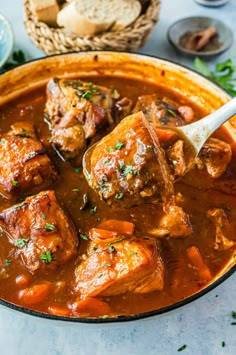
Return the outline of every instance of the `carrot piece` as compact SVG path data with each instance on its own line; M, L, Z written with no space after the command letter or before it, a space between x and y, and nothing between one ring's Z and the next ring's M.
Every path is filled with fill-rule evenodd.
M165 143L177 138L177 133L173 130L169 129L155 128L155 133L156 131L157 136L161 142L165 142Z
M99 225L99 228L104 229L110 231L115 231L119 234L122 234L133 235L135 226L133 223L125 221L115 220L111 219L103 222Z
M28 288L22 289L24 290L19 291L18 296L20 300L24 303L28 305L40 303L41 302L48 296L50 288L50 283L45 283L43 284L38 284Z
M98 239L96 238L103 239L107 239L117 237L118 233L114 231L105 230L105 229L92 228L89 232L89 236L91 240Z
M91 297L88 297L82 300L77 300L73 305L73 310L79 313L85 314L93 317L106 315L112 312L109 305L105 302L99 299Z
M197 247L196 246L192 246L186 249L187 253L187 254L193 265L194 266L197 268L198 273L202 280L209 281L213 278L212 277L211 273L208 267L204 262L202 257Z
M29 284L30 280L30 279L29 275L25 274L21 274L23 275L18 275L15 280L16 284L20 286L27 286Z
M68 316L72 313L71 312L68 308L56 305L52 305L54 306L49 306L48 308L48 312L51 314L61 316Z

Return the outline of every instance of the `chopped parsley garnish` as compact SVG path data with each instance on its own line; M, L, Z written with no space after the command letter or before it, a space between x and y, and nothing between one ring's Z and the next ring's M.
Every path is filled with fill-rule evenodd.
M231 314L234 319L236 319L236 311L232 311L232 313Z
M17 246L22 249L23 248L25 247L29 240L28 238L22 238L15 240L15 241L14 245Z
M221 223L219 224L220 228L223 228L224 226L225 225Z
M112 245L120 242L124 240L126 238L122 238L115 240L115 241L110 243L109 245L112 246Z
M79 192L79 189L77 188L75 188L71 191L75 192Z
M102 164L105 164L110 162L110 159L106 158L105 157L102 161Z
M110 146L108 149L108 152L111 153L114 151L113 147Z
M92 215L96 213L97 211L97 206L93 206L90 210L90 214Z
M134 166L130 164L126 165L126 166L123 173L124 173L125 177L126 176L133 173L133 170Z
M102 318L105 319L110 317L107 315L103 315Z
M47 250L46 253L40 255L40 259L46 263L50 263L51 261L56 260L54 257L52 257L51 251Z
M87 84L89 85L88 86L89 90L92 90L93 88L93 83L91 82Z
M113 245L110 245L108 249L110 253L116 252L115 251L115 249Z
M42 218L45 220L46 220L46 216L43 212L42 214Z
M124 193L120 192L122 193L117 193L115 194L115 198L116 200L120 200L123 199L124 195Z
M75 169L75 173L77 173L77 175L80 171L80 168L79 167L75 167L74 171Z
M117 141L116 146L115 144L114 149L119 150L121 150L125 145L123 142L119 141Z
M47 222L45 226L43 226L43 229L47 231L54 231L56 229L55 225Z
M11 264L11 260L7 259L6 259L5 263L6 265L10 265Z
M20 183L16 180L12 180L12 185L14 186L16 186Z
M119 94L117 90L115 89L111 89L111 93L114 99L115 98L119 98L120 95Z
M22 133L16 135L20 137L29 138L30 136L30 134L23 128L21 128Z
M80 238L84 240L88 240L88 237L86 235L82 234L80 234Z
M100 178L102 179L99 179L98 183L101 187L102 186L109 181L108 180L108 179L106 175L104 175Z
M98 278L101 278L103 275L101 272L98 276Z
M6 139L4 138L1 139L1 144L5 144L6 143Z
M130 256L137 255L137 252L133 251L130 253Z
M180 348L179 347L177 351L180 352L186 349L187 347L187 345L186 344L182 345Z
M104 266L111 267L111 264L109 263L104 263Z
M86 91L82 94L82 98L89 100L92 98L92 94L91 91Z
M167 109L167 112L174 117L176 117L176 113L172 110L171 109Z
M94 247L93 250L95 252L97 252L99 249L100 248Z

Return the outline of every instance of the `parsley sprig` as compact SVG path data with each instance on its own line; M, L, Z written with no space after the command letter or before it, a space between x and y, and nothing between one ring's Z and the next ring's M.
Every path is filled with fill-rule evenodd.
M209 78L218 84L223 88L230 94L233 96L236 96L236 78L235 74L236 72L236 68L231 58L221 63L216 64L215 67L214 71L211 71L208 66L203 60L199 58L195 58L193 65L194 69L195 69L200 73Z
M26 62L26 57L23 51L22 50L18 50L13 52L11 60L9 61L5 64L3 66L0 70L0 72L4 72L5 71L13 68L18 65L22 64Z

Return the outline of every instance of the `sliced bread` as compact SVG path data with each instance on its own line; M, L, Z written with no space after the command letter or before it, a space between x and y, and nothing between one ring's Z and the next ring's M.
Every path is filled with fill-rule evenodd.
M137 18L140 15L142 7L140 1L136 0L117 0L119 1L114 1L113 7L113 11L115 11L116 15L116 20L114 25L111 30L117 31L122 30L126 27L132 24Z
M105 31L112 27L112 30L119 31L133 23L139 15L141 11L141 3L137 0L73 0L58 13L57 20L58 25L70 30L80 36L91 36Z
M66 6L58 13L57 20L58 25L70 30L80 36L92 36L98 33L106 31L114 23L116 18L115 14L112 10L110 1L104 0L74 0Z
M57 26L57 15L59 11L59 7L57 1L55 0L31 0L30 3L32 11L35 16L38 20L43 22L49 25L50 26Z

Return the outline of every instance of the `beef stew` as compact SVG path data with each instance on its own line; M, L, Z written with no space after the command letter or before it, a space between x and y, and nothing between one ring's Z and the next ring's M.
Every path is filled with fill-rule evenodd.
M47 93L45 87L30 92L1 107L0 115L2 167L3 172L11 165L13 173L5 174L0 172L3 189L0 199L0 298L37 311L63 316L80 317L113 317L140 313L160 308L182 300L204 288L221 270L234 253L236 240L233 232L236 228L235 159L230 144L218 137L210 138L202 150L191 172L185 169L184 145L171 127L187 124L207 114L192 103L168 90L137 80L100 76L67 81L54 80L48 84ZM24 151L37 161L36 173L29 174L25 167L30 161L25 158ZM14 149L5 150L6 139L16 139L23 143L19 147L12 143ZM40 149L29 146L36 139ZM133 134L133 139L125 136L126 129ZM43 163L39 160L38 151L42 151ZM36 191L32 181L39 181ZM46 165L46 175L40 171ZM168 130L161 130L163 125L168 126ZM140 129L143 123L146 133ZM87 172L87 160L91 168ZM91 180L92 172L96 179Z

